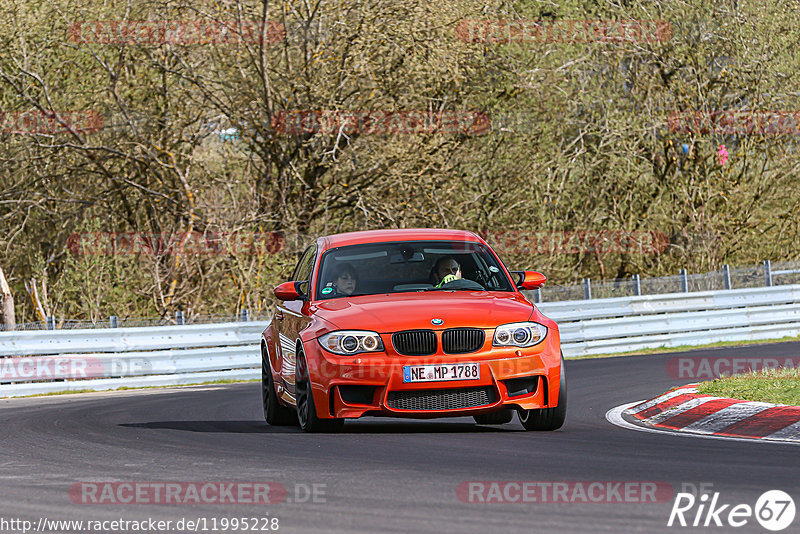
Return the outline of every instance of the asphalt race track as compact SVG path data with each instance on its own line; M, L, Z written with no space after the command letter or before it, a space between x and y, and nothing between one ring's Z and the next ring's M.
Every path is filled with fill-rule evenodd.
M308 435L294 428L269 427L262 419L259 383L85 394L0 401L1 470L0 519L62 519L89 520L140 519L171 520L204 518L209 532L212 518L277 516L280 532L639 532L709 531L766 532L752 517L744 528L667 528L673 496L655 503L518 502L466 503L455 493L460 484L472 481L569 481L668 482L675 490L705 484L708 491L720 493L720 502L753 506L764 490L782 489L800 503L800 446L785 444L699 439L626 430L606 422L605 413L614 406L655 396L670 387L692 381L669 378L665 364L680 353L568 361L569 409L565 428L551 433L525 433L516 421L501 427L479 427L466 418L426 421L371 419L347 422L341 435ZM75 483L90 482L277 482L287 488L287 501L274 504L85 504L71 500L69 490ZM798 356L800 343L779 344L693 351L691 356ZM786 532L798 532L798 517ZM316 499L308 496L316 483Z

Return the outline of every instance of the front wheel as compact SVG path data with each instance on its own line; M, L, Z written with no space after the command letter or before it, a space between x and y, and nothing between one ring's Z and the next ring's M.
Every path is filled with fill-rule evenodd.
M330 419L321 419L317 415L312 393L311 388L306 358L302 352L298 351L296 362L296 399L297 417L301 430L308 432L333 433L341 430L345 420L340 418Z
M562 354L561 361L561 372L558 401L558 405L552 408L534 409L529 410L519 409L518 414L520 422L526 430L533 431L551 431L556 430L562 427L565 421L566 416L567 388L564 360Z

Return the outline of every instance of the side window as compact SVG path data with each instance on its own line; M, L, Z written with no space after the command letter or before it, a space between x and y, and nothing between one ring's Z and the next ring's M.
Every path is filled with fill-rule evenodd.
M291 277L290 281L309 281L313 267L316 250L316 245L311 245L306 250L297 265Z

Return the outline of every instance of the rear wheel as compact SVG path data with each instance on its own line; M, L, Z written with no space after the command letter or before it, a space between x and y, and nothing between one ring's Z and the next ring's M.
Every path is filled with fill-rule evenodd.
M482 425L500 425L508 423L513 419L513 411L509 409L504 409L499 411L490 413L477 415L473 416L476 423Z
M519 420L525 429L531 431L549 431L556 430L563 426L566 416L567 390L566 378L564 360L562 354L561 361L561 372L558 401L558 405L552 408L536 409L529 410L519 409L518 412Z
M298 350L296 364L296 397L297 417L301 429L307 432L334 433L341 430L345 420L340 418L330 419L321 419L317 415L310 384L307 362L303 352Z
M297 417L295 411L281 405L278 400L273 378L268 358L262 348L262 399L264 416L267 423L274 426L285 426L297 424Z

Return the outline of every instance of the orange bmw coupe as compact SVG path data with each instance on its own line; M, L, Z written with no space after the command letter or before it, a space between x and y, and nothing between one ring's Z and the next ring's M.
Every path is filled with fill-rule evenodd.
M526 430L556 430L565 422L567 389L558 327L532 304L520 290L533 290L545 284L545 276L535 271L509 271L485 241L472 232L436 229L404 229L356 232L321 237L305 250L289 280L274 289L278 302L272 321L262 334L262 397L265 420L271 425L298 425L308 432L333 432L341 429L345 419L372 416L420 418L472 416L477 424L504 424L510 422L515 411Z

